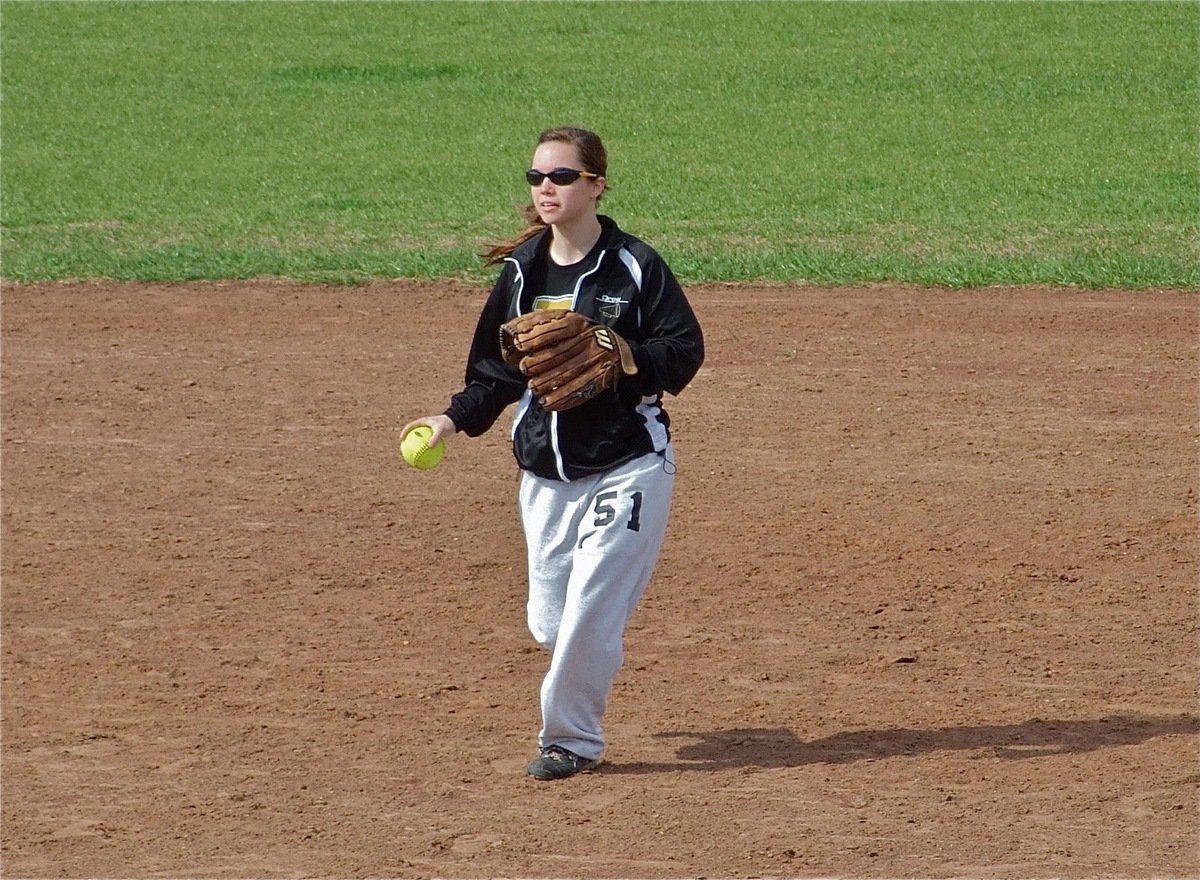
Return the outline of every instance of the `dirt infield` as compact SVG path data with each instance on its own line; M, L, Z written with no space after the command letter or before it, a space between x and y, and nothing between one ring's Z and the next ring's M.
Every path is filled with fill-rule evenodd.
M466 346L484 290L395 284L341 290L266 283L199 286L6 286L3 317L3 873L5 877L1065 877L1198 877L1197 445L1200 299L1195 294L1017 290L702 288L689 291L706 331L709 359L692 386L670 404L680 459L676 505L659 571L633 621L606 725L611 748L601 771L554 784L524 777L538 725L536 691L546 660L524 628L524 553L515 508L516 472L502 426L481 439L454 438L442 467L422 474L397 461L395 429L459 387Z

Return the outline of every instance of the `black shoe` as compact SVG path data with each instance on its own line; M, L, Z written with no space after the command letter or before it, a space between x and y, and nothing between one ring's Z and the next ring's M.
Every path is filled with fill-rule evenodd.
M552 745L540 749L539 756L527 766L527 774L539 780L552 780L563 779L595 767L599 764L599 760L586 759L560 746Z

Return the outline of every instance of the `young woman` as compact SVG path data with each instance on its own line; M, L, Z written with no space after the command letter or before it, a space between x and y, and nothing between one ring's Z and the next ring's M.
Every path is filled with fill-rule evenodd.
M536 641L552 653L541 689L542 726L538 754L526 771L537 779L561 779L596 766L606 745L600 726L614 679L622 664L625 627L652 574L665 535L676 468L663 393L680 394L703 363L703 336L694 312L668 266L654 250L596 211L606 188L607 156L597 134L566 126L541 133L527 174L532 200L524 211L531 226L515 239L496 246L485 256L503 267L480 316L468 358L465 388L453 396L445 413L412 420L402 433L422 424L432 429L431 445L458 431L477 437L490 428L509 404L518 403L511 432L514 454L523 472L519 490L520 515L527 545L529 574L528 625ZM526 377L501 359L498 333L503 322L537 309L572 309L607 325L628 343L637 364L636 373L622 376L617 386L568 411L546 411L528 388Z

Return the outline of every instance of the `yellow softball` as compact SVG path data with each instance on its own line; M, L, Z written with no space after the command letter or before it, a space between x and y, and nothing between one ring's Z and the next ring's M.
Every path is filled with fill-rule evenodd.
M400 449L401 457L411 466L421 470L427 470L436 467L442 460L445 450L445 442L439 442L436 446L428 447L428 441L432 435L432 431L429 427L422 425L414 428L402 438Z

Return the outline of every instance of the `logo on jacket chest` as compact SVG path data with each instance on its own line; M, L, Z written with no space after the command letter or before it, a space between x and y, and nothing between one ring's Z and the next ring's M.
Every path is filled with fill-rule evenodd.
M603 317L612 320L618 319L621 315L624 306L628 305L628 301L615 296L607 295L601 295L596 297L597 307L597 312Z

